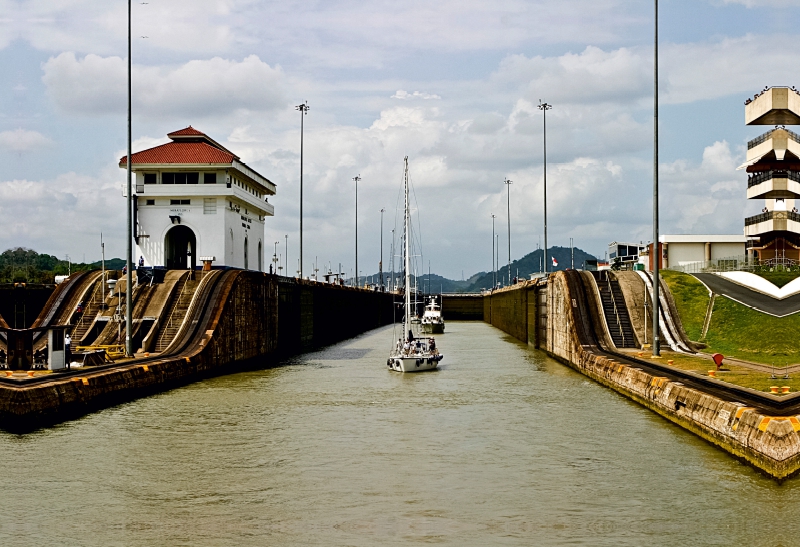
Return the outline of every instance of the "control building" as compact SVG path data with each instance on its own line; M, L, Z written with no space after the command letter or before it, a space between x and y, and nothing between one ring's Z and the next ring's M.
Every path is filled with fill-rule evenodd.
M264 270L264 229L266 216L274 216L274 209L267 199L276 193L275 184L243 163L239 157L203 133L190 126L167 135L172 142L132 154L131 167L135 178L134 225L136 248L134 259L136 263L143 257L145 266L172 269L195 269L202 266L225 267ZM122 157L118 166L127 168L127 157Z
M768 264L791 264L800 261L800 216L794 203L800 195L800 135L786 128L786 125L800 125L800 92L793 87L772 87L765 90L745 102L745 124L750 125L769 125L775 127L762 135L748 142L747 161L737 169L745 169L748 174L747 199L765 199L765 205L761 213L745 219L745 235L748 239L748 251L750 255Z

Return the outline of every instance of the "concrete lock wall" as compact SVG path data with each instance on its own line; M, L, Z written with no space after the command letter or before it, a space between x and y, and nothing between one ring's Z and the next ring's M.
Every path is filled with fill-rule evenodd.
M484 305L483 297L478 294L446 294L442 296L442 312L444 320L483 320L484 313L483 309Z
M233 372L244 366L265 367L288 355L343 340L392 321L392 295L305 281L289 280L256 272L228 271L210 291L206 306L201 309L196 332L187 331L184 348L166 357L138 358L120 364L89 369L77 369L28 383L0 382L0 428L22 432L82 415L95 410L201 379L206 376Z
M622 363L609 356L599 354L581 345L579 331L588 327L579 300L585 295L575 293L575 287L571 287L563 271L550 275L547 284L514 287L484 297L484 320L513 336L530 344L537 344L551 355L577 371L630 398L677 424L709 441L775 478L783 479L800 471L800 421L797 417L767 416L753 408L727 401L668 379L650 374L637 367Z

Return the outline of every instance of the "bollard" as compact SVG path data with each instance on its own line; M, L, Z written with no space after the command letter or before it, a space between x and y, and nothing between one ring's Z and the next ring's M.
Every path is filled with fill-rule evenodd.
M780 393L779 392L779 387L777 386L771 386L770 388L770 392L776 394Z
M13 372L9 370L5 371L7 377L13 376Z
M781 389L781 393L786 394L790 392L790 386L782 386Z
M716 378L716 370L709 370L708 373L709 376L713 378Z
M668 365L672 365L674 364L674 360L669 360L667 361Z
M34 372L33 370L29 370L28 372L27 370L27 374L29 377L33 377L34 376Z

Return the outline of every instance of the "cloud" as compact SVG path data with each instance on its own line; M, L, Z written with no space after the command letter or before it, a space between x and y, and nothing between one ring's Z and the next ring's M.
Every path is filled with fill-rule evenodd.
M748 8L781 7L797 7L797 0L721 0L722 5L742 5Z
M414 91L413 93L409 93L403 90L398 90L391 98L399 99L403 100L416 99L442 99L439 95L424 93L425 92Z
M273 67L263 62L254 54L239 61L228 60L217 57L207 60L193 60L174 68L134 66L132 71L133 107L138 116L157 117L201 117L245 111L260 112L275 110L286 104L283 89L283 70L279 67ZM92 115L124 112L126 107L127 87L126 62L118 57L106 57L90 54L79 60L73 52L65 52L48 60L43 66L43 80L49 96L60 109L66 112Z
M108 180L121 180L120 175L107 170L103 176L93 177L70 172L48 180L31 180L21 179L0 181L0 231L7 246L19 245L33 248L41 252L48 252L62 256L67 251L78 257L80 252L88 252L87 241L99 241L100 231L105 232L109 256L124 256L124 228L118 223L124 218L125 202L121 197L121 185Z
M49 147L54 142L37 131L27 130L19 128L19 129L0 132L0 148L16 152L24 152Z

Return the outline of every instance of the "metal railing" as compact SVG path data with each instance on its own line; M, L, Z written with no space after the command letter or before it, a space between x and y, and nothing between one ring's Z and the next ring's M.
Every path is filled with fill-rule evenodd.
M748 150L749 150L765 142L770 139L775 131L779 129L787 132L790 138L796 142L800 143L800 135L790 130L782 128L777 128L769 131L752 140L748 141L747 146Z
M782 257L760 260L747 255L734 256L702 261L693 262L681 265L671 265L665 269L687 273L706 273L736 271L748 271L752 272L764 269L774 269L775 267L792 268L798 266L798 262L792 259Z
M792 211L769 211L757 215L745 218L745 226L748 226L771 220L790 220L796 222L800 222L800 213L796 213Z
M771 170L769 171L764 171L753 174L748 179L748 188L750 188L757 185L775 178L787 178L790 180L800 183L800 172L787 170L783 171L777 170Z
M608 289L612 304L614 313L616 320L619 332L622 339L622 347L625 347L625 334L622 325L617 306L615 300L610 277L606 272L606 280L608 285Z

